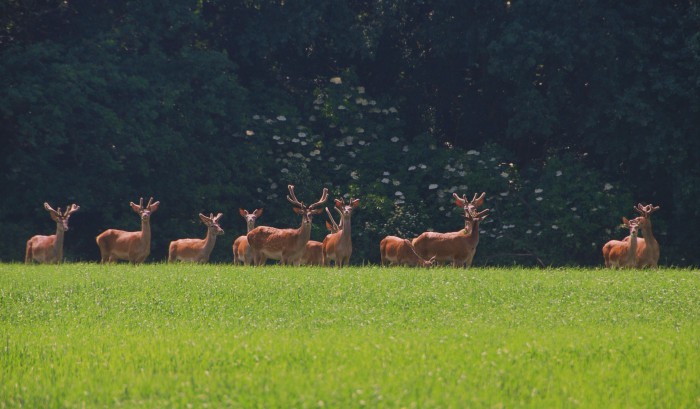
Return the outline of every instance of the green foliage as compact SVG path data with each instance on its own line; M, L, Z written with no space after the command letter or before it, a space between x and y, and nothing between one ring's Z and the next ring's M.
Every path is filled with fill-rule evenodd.
M697 403L700 317L700 277L697 270L622 271L590 269L462 269L354 268L334 269L269 267L254 269L221 265L85 265L31 266L0 264L0 332L4 335L0 361L0 395L4 407L177 407L196 406L237 407L460 407L465 405L560 407L575 404L596 407L641 406L691 407Z

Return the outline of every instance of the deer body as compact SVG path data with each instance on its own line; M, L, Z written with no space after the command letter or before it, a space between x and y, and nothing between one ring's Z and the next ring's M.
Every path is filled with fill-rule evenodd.
M479 223L488 216L489 209L477 213L477 208L483 204L485 194L483 193L478 198L476 193L471 201L467 200L465 195L461 198L454 193L455 205L464 208L465 228L456 232L443 233L431 232L424 232L412 241L416 251L422 258L427 259L434 257L437 262L449 262L455 267L461 266L470 267L479 242Z
M141 231L130 232L116 229L108 229L96 237L96 241L101 253L101 262L115 262L119 260L127 260L132 263L136 264L141 263L147 258L150 253L151 234L150 223L150 215L157 210L159 206L159 202L152 203L152 197L145 208L143 205L143 198L138 206L131 201L130 205L133 211L140 215L141 221Z
M300 265L319 266L323 265L322 249L323 245L322 243L317 241L309 240L305 246L305 250L299 262Z
M232 247L233 253L233 263L236 264L240 262L247 266L253 262L253 258L249 243L246 235L242 235L235 239ZM247 210L240 208L239 212L246 221L247 227L247 232L250 232L255 226L256 220L262 215L263 209L257 209L252 213L247 212Z
M61 209L55 210L50 207L48 203L44 203L44 207L50 213L51 217L56 223L56 234L48 236L44 235L36 235L30 238L26 243L25 262L27 265L35 261L42 263L60 263L63 259L63 253L64 233L69 230L68 221L71 214L77 211L80 207L74 204L69 208L67 208L65 213L61 213Z
M341 267L344 265L348 265L352 252L351 227L351 218L352 212L359 204L359 199L350 199L349 205L345 205L344 200L336 200L336 205L335 209L341 214L341 228L338 232L327 235L323 242L322 249L322 261L323 265L329 265L330 261L334 261L337 267Z
M634 209L641 214L635 219L642 231L643 237L637 239L636 261L635 266L638 268L647 268L645 267L657 268L660 255L660 247L658 242L655 238L652 229L650 215L659 209L659 206L654 206L650 204L645 206L640 203ZM630 241L631 237L627 236L623 241Z
M321 199L317 202L308 206L296 199L293 185L288 186L290 194L286 198L295 206L294 211L302 217L302 222L300 227L296 229L281 229L265 226L259 226L248 232L247 237L253 257L255 265L263 265L268 258L278 260L284 265L293 264L303 256L307 243L310 239L312 216L320 213L324 210L315 209L327 200L328 190L324 188Z
M215 244L217 236L223 234L224 232L219 225L218 221L222 215L220 212L216 217L211 213L209 217L199 213L200 220L207 226L207 236L203 239L182 239L170 242L169 249L168 262L172 262L176 260L203 263L207 263Z
M636 263L638 244L639 239L637 238L638 232L638 224L633 220L631 221L623 217L623 224L630 229L630 233L629 240L626 239L621 241L617 240L609 240L603 247L603 255L605 262L605 266L609 268L628 268L635 267Z
M419 255L415 250L412 244L409 240L393 236L388 236L380 241L380 247L381 263L383 266L389 264L425 267L429 267L433 265L436 257L432 257L430 260L426 260Z

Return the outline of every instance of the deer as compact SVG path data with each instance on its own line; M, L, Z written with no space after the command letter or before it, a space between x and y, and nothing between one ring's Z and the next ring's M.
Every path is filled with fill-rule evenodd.
M434 265L436 257L434 256L427 260L421 257L416 251L410 240L394 236L386 236L380 243L380 253L382 266L391 265L402 265L422 267L430 267Z
M232 247L233 253L233 263L236 264L240 262L247 266L253 262L252 254L250 248L247 237L246 235L242 235L235 239ZM246 221L247 229L247 233L251 231L255 226L255 221L263 215L263 208L257 209L252 213L250 213L246 210L240 207L239 213Z
M219 221L223 214L219 212L215 217L212 212L208 217L200 213L198 218L204 223L207 228L207 233L205 239L181 239L170 242L168 256L168 263L173 262L177 260L202 263L207 263L216 241L217 236L224 234L224 230L219 226Z
M451 262L453 267L471 267L479 240L479 224L487 217L490 210L486 209L479 212L477 208L483 205L485 192L479 196L475 195L471 201L467 200L466 195L460 197L454 192L455 205L464 209L465 228L456 232L443 233L431 232L424 232L412 241L417 253L424 259L435 257L438 262Z
M324 265L322 259L323 261L322 251L323 243L313 240L309 240L306 245L304 253L300 259L294 265L309 265L320 266ZM325 210L329 217L330 221L326 221L326 228L331 233L335 233L342 229L342 221L340 226L336 223L327 207L326 206Z
M322 252L322 262L324 266L330 265L330 261L334 261L336 266L339 268L349 264L350 257L352 253L351 228L351 218L353 211L359 206L359 199L353 199L352 197L346 205L343 198L335 200L335 209L340 213L342 229L334 233L327 235L323 241Z
M63 251L64 233L69 230L68 222L71 215L81 208L75 204L66 208L65 212L62 212L60 207L55 211L46 201L43 206L48 212L53 221L56 222L56 234L48 236L40 235L36 235L32 237L27 241L26 246L25 263L30 264L34 261L41 263L61 263L63 260Z
M639 222L635 219L629 221L626 217L622 217L622 227L628 228L630 233L629 240L610 240L604 245L602 250L606 268L628 268L635 267L636 263L638 243L638 234Z
M639 203L633 208L641 215L634 219L638 223L644 237L637 239L636 268L644 268L649 267L654 268L658 268L658 262L660 255L660 248L658 243L653 234L650 215L659 209L659 206L654 206L650 204L646 205ZM630 241L632 237L628 236L623 239L623 241Z
M134 264L140 264L147 258L150 253L151 238L150 219L151 215L159 209L160 201L153 203L152 196L145 207L143 205L143 198L141 198L138 205L130 201L130 206L135 213L138 214L141 220L141 231L131 232L114 229L109 229L103 232L96 237L96 241L101 253L101 262L115 262L119 260L127 260Z
M328 189L324 188L320 200L308 206L296 198L294 191L294 185L288 185L289 194L286 199L293 205L294 212L302 217L301 226L296 229L281 229L265 226L259 226L248 232L247 237L252 252L255 265L264 265L267 258L279 260L282 265L292 264L302 257L310 237L312 219L314 215L321 214L323 210L317 208L327 201Z

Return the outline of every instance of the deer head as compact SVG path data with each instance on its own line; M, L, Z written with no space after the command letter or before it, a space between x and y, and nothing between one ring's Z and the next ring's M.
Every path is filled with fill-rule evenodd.
M636 219L629 220L625 217L622 217L622 223L621 228L628 228L630 233L630 236L636 236L638 232L639 225L640 225L638 220Z
M475 193L473 198L471 201L467 200L466 193L461 198L455 193L453 193L453 198L454 196L456 206L462 207L465 213L465 218L467 214L473 217L477 216L478 207L481 207L484 203L485 192L481 192L483 193L479 196Z
M650 221L650 215L661 208L658 206L654 206L650 204L646 205L639 203L633 208L641 215L635 219L640 227L644 228L650 226L651 222Z
M323 189L322 197L317 202L307 206L296 198L293 185L288 185L289 195L287 195L287 200L294 205L294 212L302 216L302 226L306 225L310 226L312 221L313 215L319 214L323 212L323 210L317 208L327 201L328 191L327 187Z
M345 203L343 198L339 199L335 199L335 209L340 213L341 217L341 224L343 218L350 218L353 210L359 205L359 199L355 199L351 198L347 204Z
M151 197L148 202L147 206L143 208L143 198L140 198L139 206L134 203L130 202L131 209L140 216L141 220L145 222L149 221L151 214L155 212L158 209L160 202L158 201L152 204L153 198Z
M219 220L223 215L222 213L218 213L215 217L211 212L209 217L205 216L206 215L200 213L199 215L200 219L207 227L210 232L214 235L220 235L224 234L224 230L219 226Z
M247 231L252 230L255 226L256 221L263 213L263 208L257 209L252 213L250 213L246 210L242 208L239 208L239 213L246 221L247 227Z
M62 231L69 231L68 221L71 215L81 208L75 204L73 204L62 213L60 207L55 211L49 204L45 202L43 207L50 213L50 217L57 223L57 228Z

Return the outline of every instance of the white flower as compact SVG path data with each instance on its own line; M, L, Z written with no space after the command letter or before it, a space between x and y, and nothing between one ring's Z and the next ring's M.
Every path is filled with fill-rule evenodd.
M422 169L426 169L427 167L426 165L421 163L421 164L418 165L418 167Z
M398 199L393 203L397 204L401 204L405 203L405 201L400 199Z
M357 171L352 171L350 174L351 178L355 180L359 179L359 177L357 173Z
M606 183L604 186L604 191L607 191L613 189L613 185L609 183Z
M539 188L538 188L534 190L534 193L538 194L543 192L543 189Z
M356 89L359 95L360 94L364 94L365 92L365 87L361 86L358 86Z
M363 133L366 131L362 128L358 127L357 129L356 127L356 132L359 133Z
M308 135L304 132L299 132L298 135L298 137L303 138L307 136Z
M281 139L280 136L276 135L274 135L273 138L275 140L279 140Z
M390 141L395 143L396 142L400 141L399 140L399 138L395 136L391 138Z
M403 152L407 152L409 151L409 147L408 146L404 146L402 149Z
M417 167L413 165L409 167L408 170L411 171L415 170L416 168Z
M383 174L383 176L386 176L390 175L390 172L386 171L384 171Z
M288 169L284 168L282 168L281 171L281 173L288 173L289 171Z
M392 183L394 186L398 186L400 185L400 181L396 180L393 180Z
M556 170L555 176L559 177L560 176L563 174L562 171L558 170L557 172Z
M438 184L431 184L428 186L429 190L433 190L438 188Z
M270 186L270 189L276 189L278 185L277 184L273 182Z
M552 225L551 227L553 230L557 230L560 228L556 225Z
M344 110L347 108L343 105L339 105L338 108L338 110Z
M260 193L264 192L263 191L262 188L257 188L257 192Z
M578 209L576 207L572 207L570 208L572 211L576 211Z
M279 121L286 121L286 117L284 115L280 115L275 118Z
M300 140L297 138L293 138L292 141L294 143L298 143Z
M362 146L363 146L367 143L363 140L359 140L361 141L358 141L358 144Z
M481 153L475 150L469 150L468 152L467 150L467 155L473 155L477 156Z
M307 144L307 142L305 141L301 141L301 143L299 143L303 146L306 146Z
M260 116L256 114L256 115L253 116L253 119L257 120L260 119Z
M387 178L383 178L381 181L382 183L387 184L391 181Z
M400 191L396 191L395 194L397 196L403 196L403 193Z
M531 234L532 232L531 228L530 230L529 228L526 232L526 234Z
M506 178L509 176L509 173L505 172L503 172L499 175L501 175L501 177Z
M502 192L501 191L500 196L505 197L509 195L509 192Z
M337 85L342 84L342 80L341 77L333 77L328 80L332 83Z
M246 130L245 134L247 135L245 136L252 136L256 133L254 131L250 130Z
M536 197L536 201L541 201L544 199L541 197Z
M398 111L395 107L391 107L387 110L391 113L397 113Z

